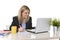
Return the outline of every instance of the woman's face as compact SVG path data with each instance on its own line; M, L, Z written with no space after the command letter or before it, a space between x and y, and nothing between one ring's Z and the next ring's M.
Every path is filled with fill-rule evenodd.
M29 15L29 10L24 10L22 13L22 17L23 19L27 19Z

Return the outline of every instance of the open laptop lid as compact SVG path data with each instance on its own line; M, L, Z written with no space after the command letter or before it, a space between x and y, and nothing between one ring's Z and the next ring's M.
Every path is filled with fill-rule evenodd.
M27 31L29 32L36 33L36 34L40 33L44 33L49 31L50 29L50 24L51 18L37 18L36 25L35 29L29 30Z
M43 32L51 30L50 29L50 24L51 18L38 18L37 20L36 27L36 31L35 29L36 33L39 32Z

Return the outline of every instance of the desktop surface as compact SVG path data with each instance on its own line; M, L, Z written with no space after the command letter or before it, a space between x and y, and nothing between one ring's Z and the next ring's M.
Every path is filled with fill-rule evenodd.
M37 34L31 33L26 31L24 32L19 32L15 34L11 34L1 37L0 36L0 40L46 40L55 39L59 39L60 37L60 36L52 37L51 38L49 32Z

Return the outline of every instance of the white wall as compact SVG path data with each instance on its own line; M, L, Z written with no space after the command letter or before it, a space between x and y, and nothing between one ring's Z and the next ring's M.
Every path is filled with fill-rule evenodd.
M17 15L18 13L19 8L23 5L25 5L29 6L29 7L31 10L31 14L30 15L32 16L33 20L32 19L33 23L33 26L37 25L36 24L36 19L39 17L48 17L55 18L55 17L59 18L60 17L59 13L60 15L60 0L0 0L0 30L3 29L7 28L6 27L6 25L10 25L12 21L12 17Z

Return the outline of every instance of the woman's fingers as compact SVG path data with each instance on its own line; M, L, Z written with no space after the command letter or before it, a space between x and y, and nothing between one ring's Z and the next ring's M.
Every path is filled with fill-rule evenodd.
M24 30L21 26L18 30L18 31L23 32Z

